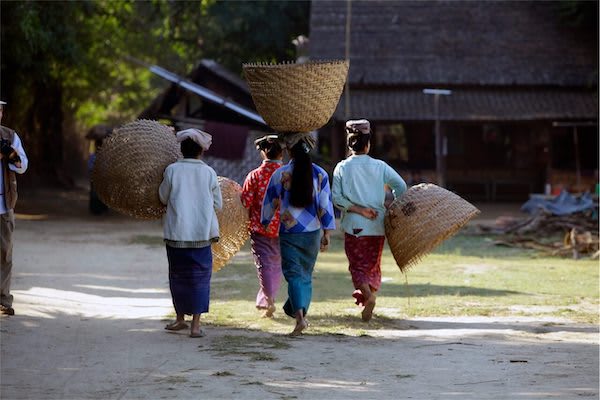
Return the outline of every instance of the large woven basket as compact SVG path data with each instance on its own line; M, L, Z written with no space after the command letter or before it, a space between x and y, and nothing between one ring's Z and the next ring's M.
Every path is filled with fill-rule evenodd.
M212 245L213 263L213 271L218 271L238 252L248 239L250 235L248 227L249 223L249 218L248 211L243 205L241 201L241 186L233 180L223 177L218 177L221 190L223 202L223 207L217 214L219 224L220 238L218 242Z
M326 124L333 114L339 101L348 73L349 61L333 61L331 62L312 62L301 64L290 63L278 64L243 64L245 78L249 85L253 100L259 113L270 127L278 132L308 132L320 128Z
M455 233L473 217L480 212L477 208L456 194L433 184L420 184L410 188L400 197L395 200L386 212L384 221L386 237L391 251L402 273L415 264L425 255L446 239Z
M92 175L92 180L95 190L102 201L110 207L120 212L133 217L143 219L158 219L165 213L165 207L160 201L158 195L158 189L163 177L163 173L166 167L181 157L180 146L173 132L167 127L155 121L145 120L138 120L119 127L105 140L96 157Z

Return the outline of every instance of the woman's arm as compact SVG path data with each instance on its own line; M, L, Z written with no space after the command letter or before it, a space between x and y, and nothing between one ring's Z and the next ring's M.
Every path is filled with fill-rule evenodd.
M318 173L322 174L317 181L322 183L321 184L317 200L318 202L317 207L319 219L323 230L336 230L335 221L335 216L333 208L332 195L329 185L329 181L327 173L323 170Z
M348 210L353 204L344 195L342 185L342 173L341 168L339 163L334 170L332 186L332 199L335 206L340 209L344 211L350 211Z
M255 194L255 190L251 173L249 173L246 178L242 187L241 200L242 203L245 208L250 208L254 201Z
M325 230L323 231L323 235L321 238L320 247L320 251L323 252L327 251L328 247L330 243L330 234L331 230Z
M280 203L281 187L282 189L281 179L281 175L276 171L271 177L267 186L264 197L262 202L261 215L261 224L267 226L271 221L274 217L276 212L279 207Z
M163 174L163 179L159 187L159 198L161 202L165 205L167 205L171 190L170 173L166 168Z
M376 218L378 214L379 213L375 210L371 208L363 207L356 205L352 205L345 211L355 213L361 215L366 218L372 220Z
M222 201L222 195L220 187L216 173L212 173L212 187L211 187L213 198L213 205L215 210L221 210L223 202Z
M407 189L407 185L401 176L392 168L389 165L385 164L384 175L384 183L388 184L391 188L395 198L401 196Z

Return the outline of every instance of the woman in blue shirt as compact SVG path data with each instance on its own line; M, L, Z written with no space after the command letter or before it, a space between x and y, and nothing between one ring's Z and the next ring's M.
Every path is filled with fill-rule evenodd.
M385 206L385 184L390 187L396 198L407 189L406 183L396 171L383 161L369 157L371 133L369 120L351 120L346 123L348 146L351 151L350 157L338 163L334 171L332 190L334 204L342 211L341 226L345 233L345 249L349 262L349 268L355 289L353 294L357 305L363 304L362 319L367 322L371 319L376 300L375 292L381 287L381 257L385 240L384 222Z
M280 245L282 261L282 271L288 284L288 298L283 308L286 314L296 319L296 325L291 335L300 335L308 325L305 319L312 296L312 275L319 249L324 252L329 244L330 230L335 230L335 220L327 172L317 165L313 164L309 153L314 146L314 140L309 136L301 134L286 135L285 141L291 158L289 163L276 170L271 177L263 201L261 223L266 226L273 218L278 208L280 212Z

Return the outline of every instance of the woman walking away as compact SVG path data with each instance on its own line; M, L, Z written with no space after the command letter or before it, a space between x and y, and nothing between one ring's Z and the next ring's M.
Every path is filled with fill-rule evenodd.
M305 318L309 307L312 295L312 275L319 249L324 252L329 244L331 230L335 229L335 221L327 172L311 161L310 152L314 145L314 139L307 134L287 134L286 139L286 146L290 154L291 161L274 172L269 182L263 202L262 211L262 224L267 226L274 217L279 207L281 216L280 233L280 243L282 262L282 272L288 284L288 298L283 308L286 314L296 319L296 326L290 335L294 336L299 335L309 326Z
M382 160L374 159L369 156L371 133L369 120L347 120L346 127L348 146L351 151L350 157L338 163L334 171L332 190L334 204L342 211L341 226L345 233L345 250L349 263L349 268L355 290L353 294L357 305L364 305L362 316L363 321L370 321L376 302L376 293L381 284L381 258L385 237L384 227L385 199L384 185L388 184L396 198L405 192L407 187L401 176Z
M164 238L169 266L169 283L174 306L177 316L175 321L164 328L171 331L176 331L189 328L184 319L186 314L192 315L192 323L189 337L201 337L205 334L200 328L200 315L209 311L210 285L212 270L212 258L211 243L219 240L219 229L216 211L222 208L222 196L215 171L199 158L210 146L212 139L209 134L196 129L188 129L177 133L177 139L181 144L181 151L184 158L168 166L164 173L163 180L159 188L159 197L162 203L167 205L167 211L163 219Z
M282 164L283 150L279 141L277 135L268 135L256 140L255 144L260 153L263 160L261 165L248 174L243 185L241 200L244 206L249 209L251 240L251 249L257 269L257 274L260 286L256 299L256 308L264 310L263 317L271 318L275 310L275 299L280 287L282 274L281 269L281 257L279 241L279 232L280 218L278 210L268 226L261 225L261 213L262 203L268 182L272 175Z

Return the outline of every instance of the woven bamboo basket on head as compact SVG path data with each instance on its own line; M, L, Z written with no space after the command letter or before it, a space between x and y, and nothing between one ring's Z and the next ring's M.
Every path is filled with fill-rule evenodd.
M395 200L387 211L384 219L385 233L389 246L399 268L403 272L415 264L425 255L432 250L439 244L454 234L473 217L480 212L477 208L456 194L433 184L420 184L410 188L400 197Z
M166 167L181 157L180 146L173 131L166 126L152 120L138 120L119 127L105 140L96 157L92 174L92 180L95 190L102 201L110 207L120 212L133 217L143 219L158 219L165 213L165 207L160 201L158 195L158 189L163 177L163 173Z
M218 242L212 245L213 265L213 271L218 271L238 252L248 239L250 235L248 227L249 223L249 218L248 211L243 205L241 201L241 186L233 180L223 177L218 177L222 195L223 202L223 206L221 210L217 211L217 215L219 226L220 238Z
M243 64L245 78L248 83L253 100L259 113L270 127L279 133L296 132L309 132L322 127L327 123L333 114L339 101L348 73L349 61L327 61L298 64L293 63L273 64Z

